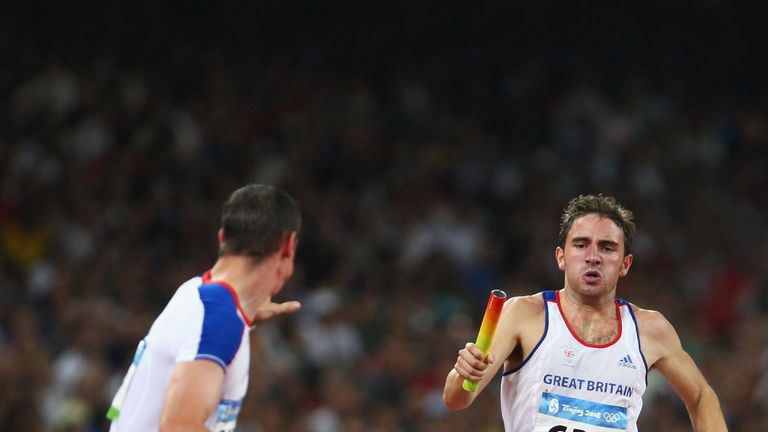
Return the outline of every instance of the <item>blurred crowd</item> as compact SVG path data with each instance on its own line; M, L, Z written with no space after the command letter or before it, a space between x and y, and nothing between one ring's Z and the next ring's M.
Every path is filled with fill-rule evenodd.
M469 410L449 414L441 402L443 382L463 344L474 339L489 291L499 287L514 296L563 287L553 255L560 213L569 198L581 193L610 193L635 212L639 228L633 269L619 284L619 294L641 307L662 310L717 392L732 430L768 430L768 181L768 99L721 85L712 89L682 77L636 67L625 58L627 70L607 71L550 51L499 64L493 60L506 52L502 44L437 49L428 56L393 57L403 42L396 39L365 39L381 52L365 55L365 65L332 66L342 55L317 40L303 50L257 50L258 56L235 44L172 41L123 54L84 51L77 40L43 44L39 36L19 43L20 50L2 49L5 61L0 73L0 431L106 431L105 412L138 343L179 283L208 269L215 259L220 206L232 190L247 182L277 183L298 199L304 218L295 275L280 297L303 301L299 314L259 324L254 331L250 387L237 432L403 432L502 431L497 385L492 384ZM658 375L650 373L640 430L690 431L684 406ZM14 25L3 32L30 36Z

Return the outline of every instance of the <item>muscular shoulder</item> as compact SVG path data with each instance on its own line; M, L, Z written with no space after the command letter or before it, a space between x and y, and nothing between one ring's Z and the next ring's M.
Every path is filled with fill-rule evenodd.
M504 304L494 340L496 357L506 359L512 354L516 347L521 346L525 355L529 352L541 336L545 325L543 301L541 294L511 297Z
M635 305L631 305L637 319L639 333L643 352L650 367L660 358L665 356L668 351L679 346L680 342L675 329L662 313L654 310L644 309Z
M638 322L640 329L652 336L657 337L662 337L669 333L673 329L671 325L661 312L648 309L644 309L632 304L632 307Z
M506 301L502 313L512 315L521 319L534 317L544 313L542 294L538 293L533 295L521 296L513 297Z
M545 313L541 294L535 294L533 295L519 296L513 297L506 301L502 311L500 322L504 322L507 330L511 332L510 336L512 336L518 339L523 335L533 331L534 333L538 332L540 327L543 329L544 317Z

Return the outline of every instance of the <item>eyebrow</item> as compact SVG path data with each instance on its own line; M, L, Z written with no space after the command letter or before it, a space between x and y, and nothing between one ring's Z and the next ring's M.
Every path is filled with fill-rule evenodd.
M597 244L602 246L609 245L614 246L618 246L618 242L610 240L608 240L602 239L604 240L599 240L598 239ZM591 242L591 238L584 236L580 237L575 237L571 239L571 243L584 242Z

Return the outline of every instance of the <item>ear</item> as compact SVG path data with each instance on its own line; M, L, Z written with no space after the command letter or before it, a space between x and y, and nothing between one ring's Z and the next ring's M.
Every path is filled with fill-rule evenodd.
M627 275L630 268L633 262L633 254L629 254L624 257L621 268L620 269L619 276L622 277Z
M555 250L555 256L558 266L561 271L565 271L566 267L566 263L564 255L564 251L561 247L557 246Z
M222 228L220 228L217 233L217 236L220 250L223 247L226 241L224 229Z
M285 237L281 245L279 254L282 259L290 259L292 260L295 256L296 251L298 242L298 233L295 231L293 231Z

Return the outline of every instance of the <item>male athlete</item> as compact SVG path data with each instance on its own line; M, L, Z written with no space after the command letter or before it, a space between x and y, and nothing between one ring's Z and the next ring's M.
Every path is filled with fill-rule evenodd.
M220 251L218 260L210 270L183 283L157 318L145 338L141 341L125 379L114 400L107 416L113 421L110 431L180 431L231 432L235 430L236 421L247 389L250 358L249 335L253 322L296 311L301 305L297 302L273 303L270 298L279 292L294 271L294 260L301 217L295 202L287 193L275 187L251 184L234 191L223 206L221 227L218 232Z
M560 290L512 298L505 303L487 359L472 342L459 351L454 368L447 376L443 400L451 411L466 408L504 365L501 389L501 408L506 432L601 432L636 431L648 370L655 367L685 402L694 431L727 431L725 421L716 395L683 347L672 325L658 312L643 309L616 297L617 280L628 273L632 263L631 244L635 229L633 214L608 196L578 196L570 201L563 213L555 256L558 266L564 273L564 287ZM464 378L480 383L478 394L461 389Z

